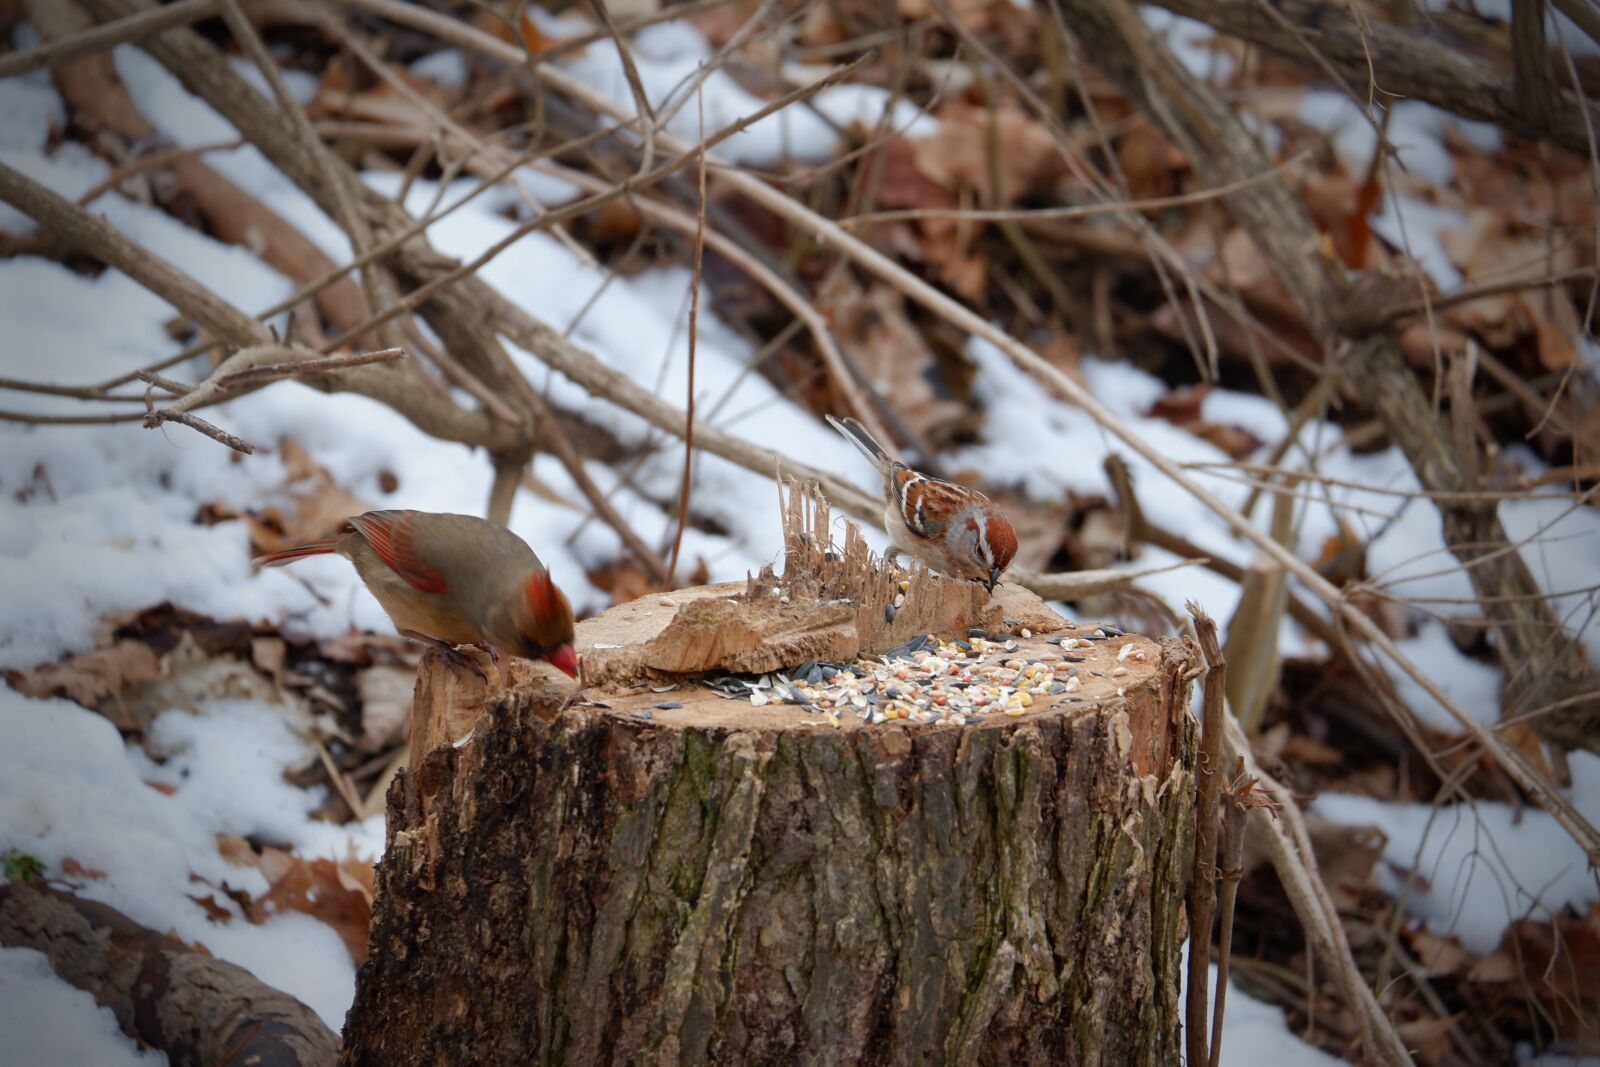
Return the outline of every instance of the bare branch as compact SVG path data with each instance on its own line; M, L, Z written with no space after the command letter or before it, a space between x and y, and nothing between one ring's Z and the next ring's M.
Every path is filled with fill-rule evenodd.
M1516 79L1489 62L1461 53L1446 43L1387 20L1369 20L1360 24L1319 0L1251 0L1158 0L1160 7L1205 23L1217 30L1268 48L1294 61L1306 61L1308 47L1332 64L1353 84L1367 84L1369 63L1386 92L1396 97L1419 99L1469 119L1494 123L1531 139L1546 139L1585 157L1589 151L1585 111L1594 116L1597 110L1567 89L1556 92L1556 105L1546 124L1531 123L1519 103ZM1282 19L1266 17L1263 8L1273 9Z
M210 16L218 6L218 0L179 0L173 3L111 22L69 37L49 42L28 50L0 57L0 79L18 76L37 69L54 66L111 49L120 44L137 41L176 26L182 26Z
M0 199L23 211L72 247L94 256L132 278L227 343L249 350L270 349L276 361L306 359L312 352L278 344L264 325L221 299L169 263L128 239L111 225L0 162ZM489 444L503 438L482 413L464 411L444 396L425 393L412 381L381 366L347 368L328 382L330 388L358 392L388 404L429 433L442 438L476 444ZM201 404L193 400L178 409L187 411ZM209 404L215 397L200 398Z
M1551 76L1545 26L1546 0L1512 0L1511 25L1511 42L1513 66L1513 83L1520 109L1529 125L1539 127L1549 125L1559 105L1556 86Z

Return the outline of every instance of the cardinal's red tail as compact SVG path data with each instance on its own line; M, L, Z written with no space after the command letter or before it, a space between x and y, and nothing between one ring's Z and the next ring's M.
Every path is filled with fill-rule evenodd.
M280 566L301 558L317 555L334 553L338 544L344 539L340 536L306 543L256 557L252 562L257 566Z

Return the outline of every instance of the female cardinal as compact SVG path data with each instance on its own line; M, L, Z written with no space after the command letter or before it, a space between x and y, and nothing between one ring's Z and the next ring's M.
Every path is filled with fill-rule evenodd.
M399 510L372 511L349 519L339 535L263 555L254 562L272 567L313 555L336 553L351 560L364 583L382 605L402 635L435 647L454 668L473 662L454 648L467 643L483 647L498 664L500 652L547 661L572 677L577 676L573 618L569 603L527 543L506 529L471 516Z
M890 560L901 553L910 554L946 576L975 579L991 592L1018 549L1013 525L996 505L978 491L917 472L889 456L861 423L851 417L841 421L828 414L827 421L878 466L885 479L885 525L892 547Z

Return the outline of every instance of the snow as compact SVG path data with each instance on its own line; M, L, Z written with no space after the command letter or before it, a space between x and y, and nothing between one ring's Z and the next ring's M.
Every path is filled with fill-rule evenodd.
M311 72L282 67L280 56L279 74L291 98L303 105L311 101L316 94L319 78ZM266 78L254 61L244 56L230 57L230 64L235 72L263 95L276 100L275 95Z
M123 45L113 52L117 73L139 110L156 128L158 134L178 146L193 147L237 140L237 131L210 106L194 96L152 58L132 45ZM351 259L351 247L342 230L283 174L270 165L253 145L205 154L205 162L259 199L266 206L278 213L339 263Z
M1398 642L1401 651L1437 683L1454 702L1474 720L1487 726L1499 719L1499 690L1503 670L1461 654L1451 641L1444 624L1429 620L1414 637ZM1424 691L1421 685L1408 676L1397 672L1394 679L1401 703L1413 710L1423 723L1449 733L1460 733L1462 727Z
M64 1064L92 1064L96 1067L161 1067L169 1061L164 1053L153 1050L138 1051L119 1028L111 1010L97 1004L91 995L57 978L44 954L25 948L0 948L0 1045L5 1051L5 1062L13 1067L60 1067Z
M1221 1065L1225 1067L1258 1067L1263 1064L1271 1064L1275 1067L1339 1067L1343 1061L1306 1043L1289 1030L1281 1008L1255 999L1230 981L1224 1014ZM1214 996L1217 980L1217 968L1212 966L1210 987Z
M1234 57L1207 46L1215 39L1215 32L1203 22L1150 5L1143 5L1138 9L1146 25L1165 41L1177 60L1194 76L1219 83L1224 82L1231 77L1237 66Z
M469 72L467 57L460 49L448 48L429 53L410 64L409 70L417 76L428 79L445 88L460 88L466 84Z
M1485 801L1436 809L1426 804L1392 804L1364 796L1324 793L1311 807L1315 812L1347 825L1373 825L1386 833L1385 863L1378 866L1380 886L1392 895L1407 891L1406 910L1440 933L1457 935L1468 950L1482 954L1494 950L1507 923L1525 918L1544 918L1566 904L1582 910L1600 896L1581 853L1551 815L1534 809L1514 810L1504 803ZM1600 817L1600 756L1576 752L1569 755L1574 783L1567 796L1591 821ZM1421 876L1408 886L1408 871Z
M1463 119L1424 102L1407 100L1393 104L1387 134L1403 174L1422 182L1448 186L1453 176L1453 163L1443 141L1447 131L1452 132L1469 146L1484 153L1499 150L1503 141L1496 126ZM1332 135L1334 147L1347 170L1360 175L1370 166L1377 143L1380 102L1374 102L1373 121L1369 121L1358 102L1342 91L1331 89L1308 90L1301 99L1297 118L1311 127Z
M1407 194L1396 194L1391 189L1383 199L1380 211L1371 218L1371 230L1396 249L1406 253L1420 265L1441 291L1452 291L1461 285L1463 276L1446 251L1441 236L1442 231L1464 226L1466 215L1458 209L1433 204Z

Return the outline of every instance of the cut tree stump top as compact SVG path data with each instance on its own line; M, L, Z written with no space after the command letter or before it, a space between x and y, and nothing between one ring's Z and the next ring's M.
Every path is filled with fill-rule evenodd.
M791 487L784 514L785 564L781 577L769 568L745 581L677 590L620 604L576 626L582 691L575 694L546 666L514 661L512 684L550 687L588 710L666 729L791 731L984 729L1054 715L1068 715L1120 705L1126 712L1129 758L1137 774L1164 773L1171 759L1171 691L1192 659L1182 645L1067 620L1027 589L1002 583L991 594L974 582L940 578L915 565L907 572L892 571L869 552L856 527L847 523L843 548L831 543L827 503L803 488ZM749 689L727 679L731 675L761 686L788 676L807 661L849 665L864 662L880 670L913 664L883 657L924 634L944 641L968 639L974 630L1016 641L1014 651L990 647L984 665L1043 661L1055 681L1072 688L1053 694L1033 692L1029 706L1008 713L997 706L951 721L922 722L896 717L873 725L847 704L831 719L817 702L752 704ZM438 744L463 744L478 717L501 695L495 684L472 675L425 669L420 673L413 715L413 769Z
M985 632L1010 635L1017 642L1014 652L992 648L985 662L1046 661L1045 667L1074 669L1078 684L1071 692L1037 696L1017 715L994 710L968 717L970 721L920 723L902 718L871 725L852 708L840 708L836 726L817 710L794 704L752 705L747 693L733 699L701 683L702 676L719 676L722 671L676 673L649 667L649 652L663 633L676 626L699 630L740 618L730 599L745 593L746 583L727 583L647 597L620 605L578 625L576 642L586 678L597 659L609 684L583 687L578 703L589 710L663 728L818 732L897 729L916 731L998 728L1046 716L1076 714L1123 703L1127 712L1129 758L1137 774L1162 773L1170 760L1170 690L1191 660L1180 642L1102 631L1096 624L1069 622L1021 587L998 587L981 619L998 623ZM413 765L438 744L464 742L479 715L500 696L495 687L472 675L425 669L419 676L413 723ZM547 667L517 660L511 671L514 685L571 690ZM760 675L789 674L803 659L856 661L847 650L831 656L812 633L804 637L811 655L794 655ZM718 642L714 632L701 643L669 640L666 647L690 649L693 655ZM933 636L966 639L972 627L962 626ZM1061 643L1074 639L1076 646L1064 650ZM724 649L738 644L724 639Z

